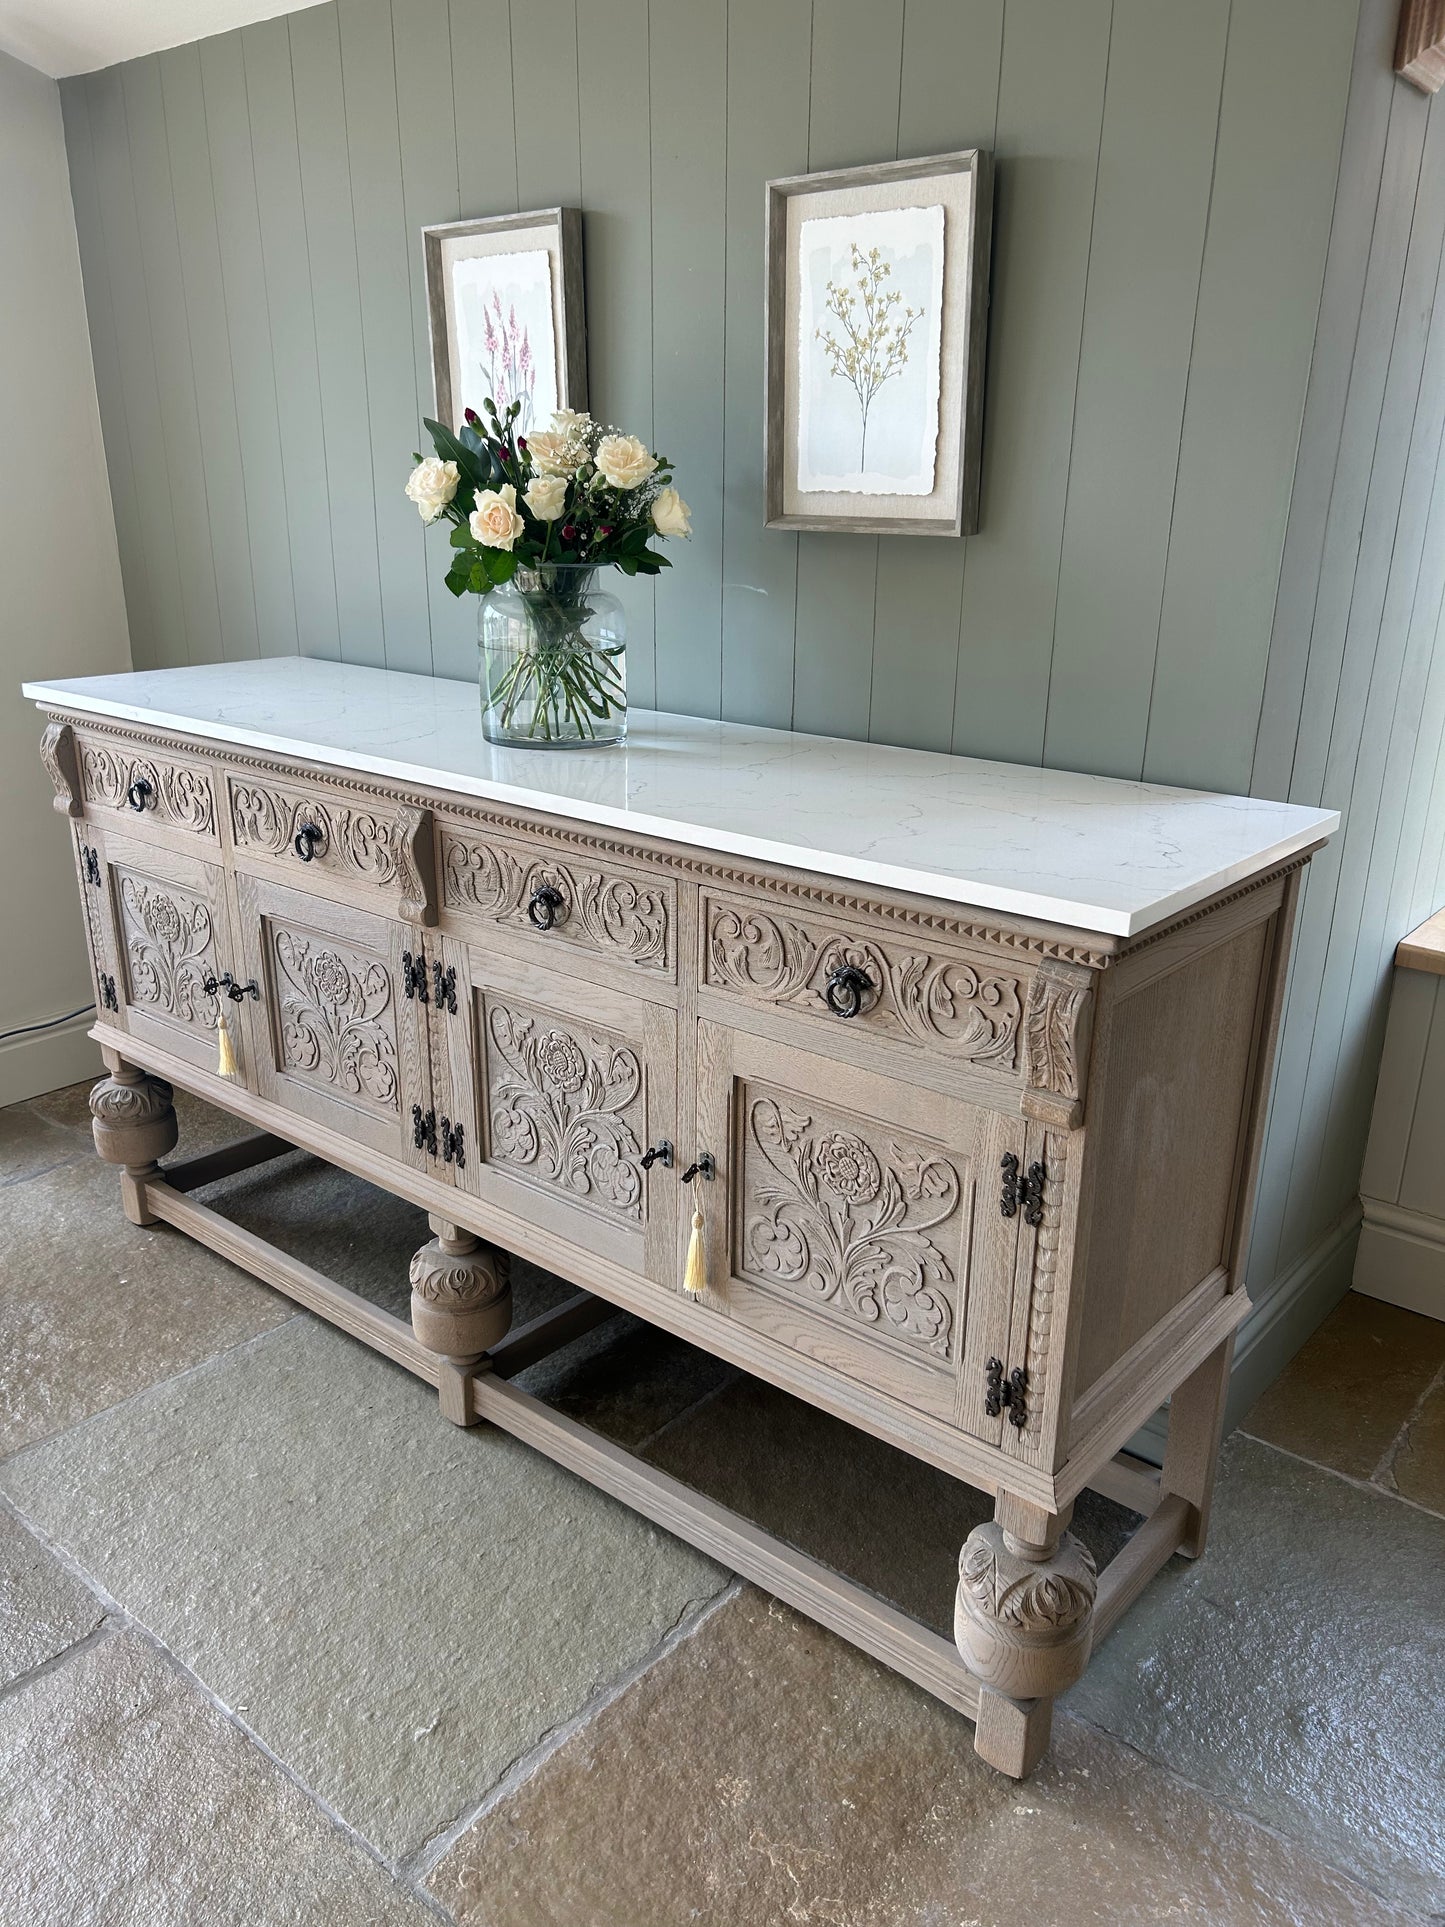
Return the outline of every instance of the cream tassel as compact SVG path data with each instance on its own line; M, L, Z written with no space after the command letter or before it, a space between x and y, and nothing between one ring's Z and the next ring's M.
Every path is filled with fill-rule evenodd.
M694 1210L683 1281L684 1289L688 1294L701 1295L707 1288L704 1238L704 1220L699 1201Z
M223 1004L220 1008L217 1030L218 1046L217 1074L226 1079L237 1079L239 1072L226 1011Z

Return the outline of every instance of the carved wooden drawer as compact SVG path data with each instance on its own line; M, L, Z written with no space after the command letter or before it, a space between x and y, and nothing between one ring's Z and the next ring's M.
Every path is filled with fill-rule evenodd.
M348 798L344 792L265 778L249 773L227 777L228 815L233 848L242 861L279 865L298 888L312 888L375 908L392 910L412 923L435 923L431 811L381 798Z
M672 880L579 856L555 857L551 852L443 824L440 835L441 903L449 924L475 932L482 926L512 930L555 949L579 948L656 981L676 981L677 892Z
M120 813L127 827L144 834L152 828L181 832L215 843L218 839L215 792L211 771L203 764L116 739L80 734L77 739L80 783L88 809Z
M774 1007L839 1033L871 1035L947 1053L980 1068L1012 1078L1020 1074L1024 1058L1024 1020L1032 971L1024 967L983 960L899 933L853 926L808 912L802 916L752 899L705 891L701 916L702 987L755 1006Z

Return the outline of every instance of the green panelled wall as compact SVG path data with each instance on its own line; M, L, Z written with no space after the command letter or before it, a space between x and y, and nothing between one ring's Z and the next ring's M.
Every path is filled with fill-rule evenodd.
M1438 900L1445 674L1434 651L1445 570L1445 490L1436 479L1445 394L1445 329L1430 329L1445 221L1445 117L1389 74L1389 0L1061 0L345 0L63 83L65 124L136 664L297 651L465 678L474 672L475 609L441 589L441 554L400 492L431 390L418 232L423 223L564 202L583 208L592 410L651 439L675 460L697 533L657 585L627 584L635 700L707 715L1346 806L1349 829L1311 873L1251 1266L1253 1290L1288 1279L1261 1362L1347 1277L1350 1216L1379 1046L1382 979L1397 935ZM762 211L768 176L979 144L999 167L981 531L964 542L787 534L762 529Z

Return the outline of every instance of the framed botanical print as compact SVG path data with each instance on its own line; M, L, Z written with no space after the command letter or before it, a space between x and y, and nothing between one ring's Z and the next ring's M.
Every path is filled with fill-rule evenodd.
M586 410L586 366L580 211L566 207L427 227L422 229L437 421L455 430L468 407L480 413L483 401L491 397L500 412L520 401L519 432L548 421L558 407Z
M977 529L992 206L992 161L981 149L776 180L767 183L765 524L770 527L882 534L964 535Z

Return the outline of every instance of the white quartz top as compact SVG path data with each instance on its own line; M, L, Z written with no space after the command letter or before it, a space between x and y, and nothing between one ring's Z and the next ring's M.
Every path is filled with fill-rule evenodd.
M626 746L594 751L505 750L484 742L475 684L291 657L24 684L36 704L149 725L600 825L971 906L1121 936L1133 935L1330 835L1340 822L1333 811L634 710Z

